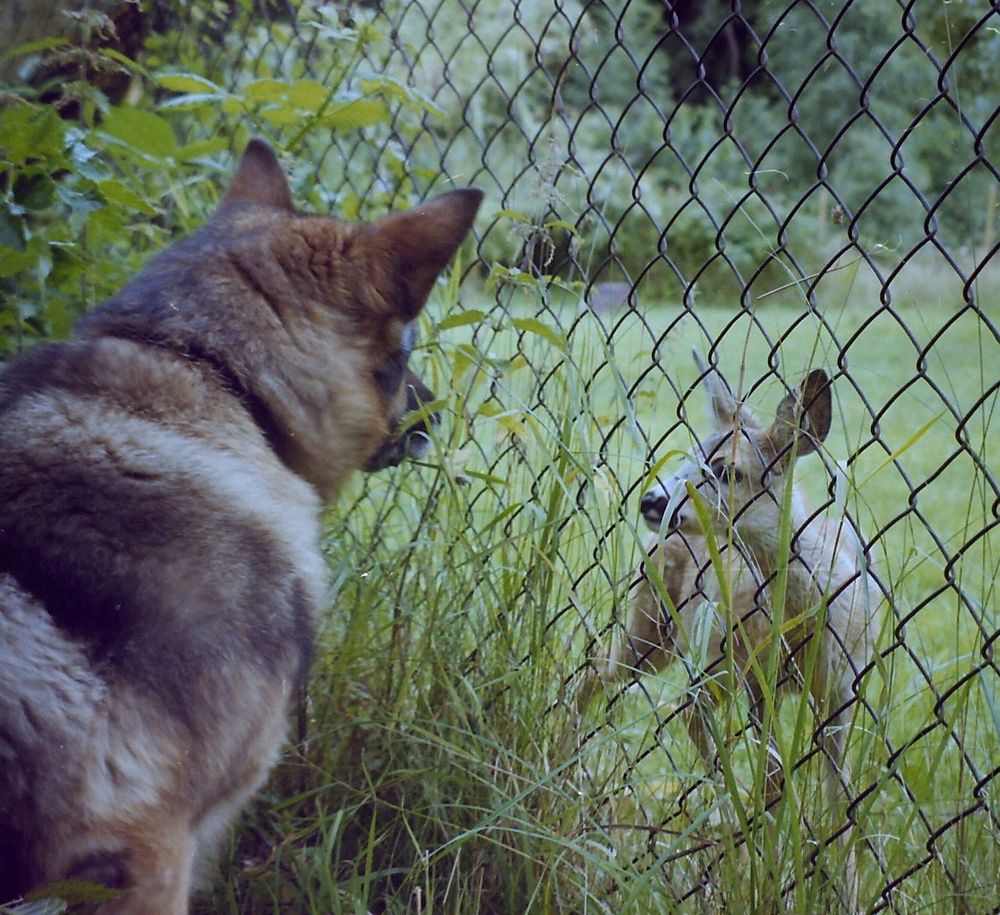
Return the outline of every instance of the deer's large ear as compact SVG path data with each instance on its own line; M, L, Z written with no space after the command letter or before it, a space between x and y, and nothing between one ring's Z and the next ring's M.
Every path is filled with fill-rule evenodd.
M692 354L700 375L709 395L709 410L710 420L718 431L732 430L737 427L756 427L758 423L755 415L735 397L727 381L717 368L707 364L697 349L693 349Z
M817 451L821 442L825 440L831 427L832 411L831 379L823 369L817 369L810 372L797 391L785 397L777 409L775 421L766 436L770 451L780 459L787 460L790 456L792 442L798 437L797 457Z
M239 204L248 204L271 207L288 211L293 211L291 193L284 173L273 149L262 140L252 139L248 145L240 161L233 179L218 207L218 212Z
M369 226L364 242L375 262L394 263L405 290L405 300L398 303L397 307L404 318L412 319L424 305L437 277L451 259L470 229L483 197L483 192L477 188L465 188L445 193L409 211L385 217Z

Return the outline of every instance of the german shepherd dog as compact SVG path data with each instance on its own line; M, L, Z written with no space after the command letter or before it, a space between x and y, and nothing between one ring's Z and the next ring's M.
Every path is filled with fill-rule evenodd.
M468 233L483 194L475 188L450 191L413 210L361 226L296 212L280 163L268 145L252 140L216 213L198 232L159 255L120 292L82 319L70 341L38 346L13 361L0 376L0 901L64 878L95 881L122 890L100 913L186 913L194 873L272 768L283 742L290 703L309 668L314 622L324 603L325 572L319 549L319 512L352 470L395 464L410 448L393 433L405 410L432 396L407 368L414 324L437 277Z

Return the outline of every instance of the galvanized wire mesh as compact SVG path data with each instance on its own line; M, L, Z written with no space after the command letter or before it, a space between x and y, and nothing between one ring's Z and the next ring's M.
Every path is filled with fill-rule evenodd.
M622 621L636 550L634 526L643 485L661 456L704 435L701 396L687 351L694 342L751 402L773 406L813 364L832 371L842 425L803 482L816 510L848 514L885 592L889 622L872 666L892 702L859 692L869 765L860 767L841 826L812 836L819 854L863 809L870 818L897 804L913 811L905 835L868 837L859 866L880 875L876 910L906 911L906 894L933 860L957 894L969 890L964 856L982 855L995 876L1000 832L996 554L1000 493L995 457L1000 340L997 305L998 74L1000 15L997 4L814 2L741 3L421 0L346 8L263 0L254 8L196 5L170 9L170 26L188 41L157 53L195 55L199 71L219 82L259 78L388 79L416 94L382 122L297 136L299 125L262 124L298 142L295 187L315 204L369 214L457 184L477 184L488 192L465 277L482 295L438 320L480 375L457 395L449 457L476 474L464 503L482 580L558 483L563 498L552 524L549 586L529 568L511 612L538 614L554 655L571 645L552 690L552 715L568 714L575 683ZM631 830L636 859L661 870L679 900L709 897L713 862L730 849L692 827L704 780L666 783L693 766L677 723L688 696L681 673L666 691L641 677L581 724L581 785L607 807L608 830ZM358 536L412 544L430 535L387 486L372 481L359 493L377 519ZM637 736L614 731L613 709L643 703L654 724ZM520 650L496 628L476 635L467 668L484 652ZM935 796L931 765L950 772L950 796ZM368 29L373 38L338 47L345 35ZM566 453L581 470L560 477ZM805 773L814 750L792 765Z

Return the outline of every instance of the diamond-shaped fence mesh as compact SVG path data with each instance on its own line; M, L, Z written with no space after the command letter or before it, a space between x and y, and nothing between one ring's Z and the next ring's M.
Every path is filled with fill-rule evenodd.
M996 327L997 99L1000 17L995 6L877 3L635 3L445 2L352 9L269 4L255 14L194 23L210 79L231 79L233 56L243 59L242 79L312 78L326 86L354 66L346 107L394 84L409 95L386 122L342 130L311 129L301 137L300 169L314 170L333 209L371 211L456 184L475 184L487 191L473 259L462 264L470 289L435 319L450 357L430 361L434 387L454 394L452 438L446 445L470 528L467 561L481 566L459 599L476 634L466 665L493 651L525 664L531 655L510 632L531 614L542 652L566 653L548 690L554 715L567 715L574 686L624 622L640 495L654 465L665 475L677 464L659 459L706 433L690 347L710 355L742 396L770 408L812 366L826 366L835 379L834 429L816 466L803 465L802 484L816 509L850 517L887 599L877 650L859 672L856 756L843 823L800 839L822 847L856 819L867 823L859 868L880 873L873 908L905 909L906 888L933 859L957 892L998 871L996 603L998 479L988 451L995 438L1000 340ZM711 896L713 861L734 851L710 829L712 795L679 722L703 675L689 658L669 683L639 676L581 722L580 787L605 806L608 826L631 834L633 854L662 871L679 899ZM354 533L372 548L433 538L388 482L366 486L357 498L377 501L376 523ZM476 594L494 572L522 580L507 592L507 620L477 618ZM525 555L517 545L527 531L547 524L546 555ZM814 745L789 767L819 777ZM901 827L871 828L896 807L910 812ZM373 31L367 40L352 39L346 29Z
M766 420L813 367L832 376L832 428L819 453L796 466L808 528L846 517L836 556L877 579L877 641L850 678L848 772L839 776L847 801L822 828L823 727L846 728L834 707L819 708L805 725L781 707L778 729L807 735L782 750L787 780L800 786L797 840L815 846L811 866L855 827L864 833L855 853L870 910L904 911L922 881L936 881L935 898L968 895L970 912L992 908L1000 862L1000 690L997 556L1000 363L998 244L1000 9L993 4L840 0L778 2L425 0L351 6L261 0L255 4L199 4L159 8L143 62L197 74L239 102L207 110L189 86L162 97L190 113L195 133L218 113L286 147L296 195L312 210L367 216L458 185L478 185L487 195L456 285L441 289L424 324L423 370L445 413L436 459L446 472L417 468L366 479L349 497L338 538L354 564L385 548L406 556L392 589L448 589L468 651L454 663L468 673L491 656L519 671L537 664L547 675L523 678L579 736L572 777L615 842L643 868L659 868L674 898L715 906L712 873L721 857L743 853L720 826L759 758L745 702L720 700L706 713L700 699L725 691L695 645L661 672L622 678L581 711L574 694L625 625L642 540L639 506L644 491L678 471L683 453L710 432L695 347ZM728 724L732 766L725 772L699 760L684 723L707 714L713 727ZM807 563L793 535L790 559L757 589L757 611ZM811 641L799 641L777 679L809 676ZM444 542L438 522L443 502L464 519L464 540ZM744 632L730 614L718 674ZM701 600L686 620L694 626L721 603ZM482 702L503 704L504 685L483 684ZM656 631L667 634L678 623L665 605ZM757 573L782 561L750 554ZM803 874L782 875L788 900ZM775 540L783 517L777 505L770 516ZM344 585L339 600L348 614L353 591ZM704 554L702 584L717 573ZM774 638L793 643L792 624Z

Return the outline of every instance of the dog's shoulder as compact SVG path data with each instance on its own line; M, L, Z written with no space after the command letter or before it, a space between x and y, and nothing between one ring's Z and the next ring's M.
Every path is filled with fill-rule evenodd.
M142 645L144 630L155 647L129 653L127 662L145 666L164 652L190 656L178 670L178 686L197 673L197 657L218 650L296 669L295 653L308 657L310 622L322 598L323 569L316 555L318 498L311 487L282 466L253 420L208 367L170 351L124 339L96 337L39 346L11 363L0 376L0 570L14 577L67 633L84 640L98 653L112 658L125 638ZM259 639L258 631L275 632L274 638Z

